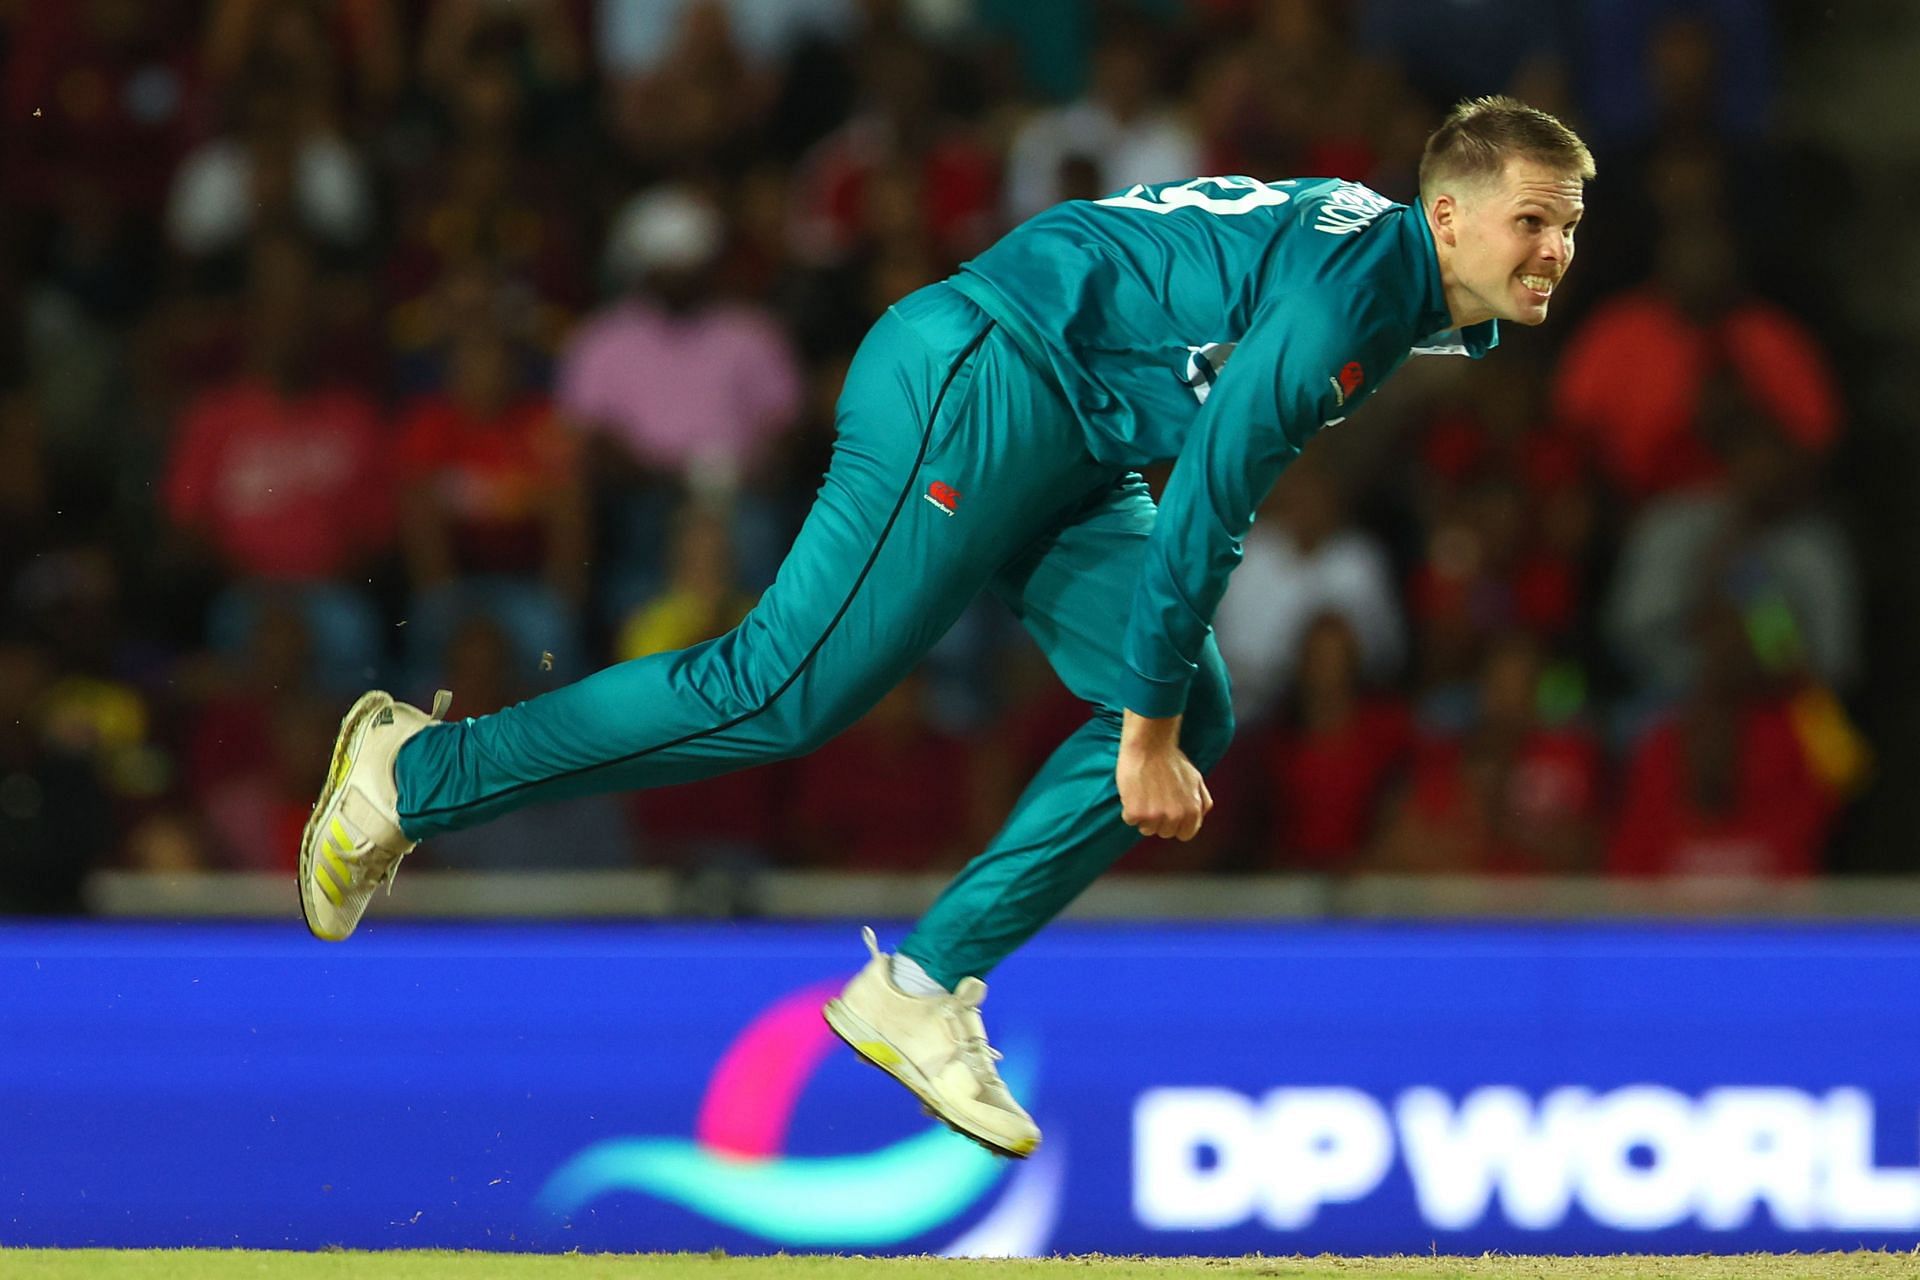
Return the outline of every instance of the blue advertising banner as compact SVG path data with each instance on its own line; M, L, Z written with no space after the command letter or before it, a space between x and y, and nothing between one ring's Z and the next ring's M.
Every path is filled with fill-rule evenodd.
M291 926L0 925L0 1245L294 1247L1044 1253L1725 1251L1915 1246L1920 1226L1920 930L1884 927L1516 926L1054 927L1001 969L985 1011L1009 1079L1046 1130L1042 1149L1026 1163L998 1161L931 1123L905 1091L850 1056L821 1024L817 1007L864 958L854 928L759 925L511 927L384 925L375 920L344 946L315 944Z

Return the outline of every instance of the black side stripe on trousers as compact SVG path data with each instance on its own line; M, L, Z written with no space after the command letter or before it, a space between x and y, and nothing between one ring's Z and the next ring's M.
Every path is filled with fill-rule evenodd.
M489 804L515 793L615 766L727 731L767 712L806 671L845 616L873 568L899 516L914 491L946 395L956 375L995 328L991 320L955 358L946 373L928 415L912 467L873 548L838 610L797 666L760 705L723 723L607 760L561 772L548 778L517 783L468 802L402 814L403 819L434 817Z

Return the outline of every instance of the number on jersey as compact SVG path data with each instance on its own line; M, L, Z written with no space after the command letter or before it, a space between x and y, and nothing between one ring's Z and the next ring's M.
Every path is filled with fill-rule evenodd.
M1245 214L1256 209L1286 204L1292 196L1281 187L1293 185L1292 179L1274 184L1243 176L1198 177L1186 182L1154 189L1137 183L1124 193L1094 201L1101 206L1142 210L1167 215L1179 209L1196 209L1222 216Z

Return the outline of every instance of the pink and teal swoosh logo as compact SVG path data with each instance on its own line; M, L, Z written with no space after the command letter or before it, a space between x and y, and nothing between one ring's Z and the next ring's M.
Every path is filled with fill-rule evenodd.
M536 1201L543 1210L567 1218L606 1194L625 1192L646 1194L777 1244L799 1247L885 1246L912 1238L959 1217L1002 1177L1006 1164L939 1126L874 1151L808 1158L783 1154L793 1112L803 1089L829 1053L841 1047L820 1016L820 1006L839 991L837 982L800 990L763 1011L731 1044L711 1076L691 1140L665 1137L621 1138L597 1143L573 1157L549 1178Z

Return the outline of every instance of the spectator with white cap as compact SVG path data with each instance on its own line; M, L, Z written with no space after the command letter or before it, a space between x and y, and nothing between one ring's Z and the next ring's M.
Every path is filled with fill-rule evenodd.
M625 294L586 319L563 355L558 378L558 405L586 434L611 517L615 555L651 556L663 543L664 517L681 493L692 490L721 499L733 495L767 454L769 444L793 425L801 408L802 384L792 344L773 315L757 303L715 297L711 281L725 246L725 220L709 199L692 188L669 184L631 199L613 220L606 257L610 275L625 287ZM615 611L643 595L649 585L644 573L636 581L610 583Z

